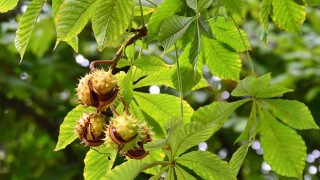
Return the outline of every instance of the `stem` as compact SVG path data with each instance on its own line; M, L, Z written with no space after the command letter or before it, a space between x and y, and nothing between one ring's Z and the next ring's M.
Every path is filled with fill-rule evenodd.
M142 5L141 0L139 0L140 9L141 17L142 27L145 27L144 19L143 14Z
M249 53L248 47L246 45L243 37L238 26L235 21L233 17L229 11L227 11L227 13L230 17L235 25L240 36L243 44L244 45L246 50L246 54L249 60L249 63L252 75L255 76L255 73L251 57Z
M175 43L175 55L177 66L177 70L178 82L179 86L180 100L180 105L181 117L183 120L183 95L182 84L181 75L179 62L178 57L177 48Z
M151 0L145 0L148 2L154 5L154 6L158 6L158 4L157 4Z

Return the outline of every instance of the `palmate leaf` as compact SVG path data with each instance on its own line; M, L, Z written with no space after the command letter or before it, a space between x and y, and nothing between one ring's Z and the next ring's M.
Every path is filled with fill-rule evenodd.
M156 85L163 85L171 87L174 87L173 83L171 79L172 73L174 72L170 69L166 69L168 70L164 70L153 73L144 78L136 83L133 87L136 88L147 86Z
M134 4L135 0L97 0L97 5L94 11L92 19L92 25L93 31L97 41L99 50L102 51L105 46L111 45L116 46L119 42L120 37L125 32L131 21L133 16Z
M288 127L278 122L270 113L265 110L260 110L259 113L261 120L261 144L264 153L263 156L265 160L272 168L276 172L281 175L286 176L293 177L302 178L302 173L305 166L306 152L306 147L304 142L302 138L295 131Z
M72 39L80 33L84 27L88 22L92 15L92 13L95 8L96 0L65 0L60 6L58 13L56 16L57 41L68 41Z
M234 175L232 170L229 166L227 162L221 160L218 156L207 151L192 151L192 152L185 154L178 158L177 157L176 163L180 164L188 168L193 170L196 174L205 179L216 180L236 180L236 176Z
M181 66L180 69L182 85L182 90L183 94L184 94L190 90L200 81L201 77L201 76L197 71L195 72L191 65L189 66ZM173 84L176 89L179 89L178 72L178 70L176 66L173 70L172 76L171 76Z
M204 60L213 74L223 79L238 80L241 68L241 61L239 56L238 53L234 52L229 48L221 43L215 40L207 38L203 36L202 37L202 41L201 52L204 56L205 58Z
M183 169L184 168L178 165L176 165L175 164L174 169L177 179L182 180L198 180L186 171Z
M115 150L108 149L105 145L102 145L98 147L95 147L95 149L91 149L88 151L84 160L85 167L84 170L84 179L89 180L95 180L100 179L104 176L105 176L107 172L111 169L113 165L117 155L117 151Z
M142 161L134 160L130 159L126 162L122 163L122 164L117 166L110 171L103 177L102 176L101 180L115 180L134 179L138 176L140 172L144 170L144 169L148 164Z
M300 102L294 100L272 99L266 99L262 101L264 102L271 111L272 111L274 116L277 117L285 123L292 127L296 129L310 129L312 128L317 129L319 128L317 124L316 124L310 111L306 105Z
M220 0L221 4L229 11L233 12L239 15L243 14L242 13L242 11L244 4L243 0Z
M298 33L301 31L300 28L304 21L306 16L305 7L303 4L302 0L273 0L272 3L273 8L272 16L271 16L275 24L280 28L284 30L289 32Z
M165 19L166 19L169 17L174 15L176 11L180 10L180 9L182 5L182 1L178 0L164 0L158 7L154 13L152 14L148 23L148 40L149 42L156 39L158 34L160 30L161 25Z
M261 9L259 13L259 16L260 22L263 28L264 28L262 36L262 40L263 40L265 44L267 44L268 28L269 20L269 16L271 11L271 7L272 1L270 0L263 0L262 2Z
M169 67L163 60L158 57L154 56L141 56L141 57L137 59L134 61L134 65L138 68L144 71L158 71L166 69L170 68Z
M236 109L243 104L249 101L251 99L246 99L242 100L230 103L226 102L213 102L212 104L202 107L201 107L196 111L194 113L192 117L192 121L195 121L200 122L204 124L209 124L214 127L213 131L215 132L220 129L223 125L228 119L228 118L234 111Z
M232 91L231 95L234 96L250 96L260 98L269 98L278 96L288 92L291 92L292 90L279 85L270 85L271 80L271 76L270 73L257 78L252 76L249 76L240 81L236 88Z
M246 124L245 129L244 129L236 140L235 143L245 140L248 141L253 141L255 139L257 128L257 120L256 122L257 112L256 108L257 106L257 102L255 101L254 100L252 104L252 108L250 114L250 115Z
M134 92L134 97L138 104L140 108L150 116L156 120L161 126L162 127L164 126L165 122L173 117L180 117L180 98L172 95L162 94L150 94L138 92ZM191 108L189 104L185 101L183 101L184 115L184 122L189 122L194 110Z
M172 45L176 43L177 39L178 41L186 31L190 25L194 22L195 18L193 17L187 17L174 15L174 16L167 18L163 23L160 28L159 37L159 42L163 47L165 50L169 49Z
M311 6L315 6L320 5L320 0L304 0L304 3L307 5Z
M201 11L206 9L211 5L213 0L188 0L186 1L188 6L192 9L195 10L195 11L197 14L201 12Z
M77 123L77 122L83 114L89 112L94 111L94 108L88 107L87 108L81 105L79 105L70 111L64 119L61 125L60 126L58 141L54 151L57 151L63 149L69 144L74 141L77 137L77 136L75 133L75 127Z
M185 124L174 133L170 138L169 142L171 150L172 156L172 157L176 157L178 156L190 148L200 143L205 141L210 138L213 134L213 130L211 126L205 125L195 121L190 123Z
M248 151L248 147L249 149L250 144L245 144L241 146L237 149L237 150L232 156L231 161L230 159L229 165L233 171L234 175L237 176L246 156L246 155Z
M236 25L231 21L225 20L225 18L220 17L215 21L210 24L212 31L216 38L218 40L229 45L231 47L238 52L242 52L251 49L250 43L245 32L241 29L238 30Z
M193 38L191 42L191 45L189 51L189 58L190 62L194 68L194 72L196 73L196 68L198 60L198 58L201 48L201 41L200 28L200 24L197 20L195 23L196 24L194 33Z
M133 82L133 72L131 67L126 74L122 71L121 72L117 74L117 78L119 87L121 87L120 89L120 93L123 98L124 98L125 102L129 105L132 99L133 95Z
M20 55L22 61L27 46L29 41L35 24L41 12L43 4L44 4L46 0L33 0L29 5L26 11L22 17L21 18L16 33L15 42L15 46Z
M199 22L199 27L201 35L203 35L207 37L208 38L213 38L213 34L209 23L207 19L206 21L201 15L198 20Z
M1 0L0 3L0 13L3 13L13 9L15 7L16 7L17 4L19 0Z

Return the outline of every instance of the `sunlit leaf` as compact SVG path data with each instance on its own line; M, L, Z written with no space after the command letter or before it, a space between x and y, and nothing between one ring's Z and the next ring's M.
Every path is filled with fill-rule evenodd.
M1 0L0 3L0 13L3 13L13 9L14 8L15 8L19 0Z
M165 19L175 14L176 11L180 9L182 5L182 1L178 0L164 0L157 8L156 10L151 16L148 23L148 41L151 41L156 39L158 34L160 30L161 25Z
M154 56L141 56L141 57L137 59L134 61L134 65L138 68L145 71L158 71L169 68L168 67L168 66L163 60L158 57Z
M183 155L176 160L176 163L180 164L194 171L196 174L205 179L218 180L236 180L236 176L234 174L232 170L229 166L227 162L221 160L218 156L207 151L193 151L191 152Z
M272 16L271 16L275 24L280 28L286 31L291 32L299 33L301 31L300 28L304 21L306 16L305 7L302 1L303 0L276 0L272 1L273 8L272 9Z
M173 44L175 44L177 40L179 40L186 31L191 24L192 24L195 19L194 17L187 17L174 15L174 16L171 17L166 19L161 26L159 34L159 43L166 49L170 48Z
M105 180L115 180L130 179L134 179L138 176L140 172L144 170L144 169L148 164L142 161L134 160L129 159L127 162L122 163L122 164L115 167L110 171L103 177L100 179Z
M320 5L320 0L302 0L304 1L306 5L313 6L315 6Z
M229 11L233 12L239 15L243 14L242 13L242 11L244 4L243 0L220 0L221 4Z
M229 164L234 173L235 176L237 176L237 174L238 174L241 167L247 154L249 146L251 145L249 144L245 144L241 146L237 149L237 150L232 156L231 160L230 160Z
M132 99L133 95L133 82L132 84L133 75L132 68L130 68L126 75L122 70L119 74L117 78L118 80L118 84L120 88L120 93L123 98L124 98L125 102L129 105Z
M77 123L77 122L83 114L89 112L94 111L94 108L89 107L87 108L81 105L78 105L78 106L69 112L64 119L61 125L60 126L58 141L56 146L54 150L57 151L63 149L77 138L77 136L75 133L75 127Z
M253 141L255 139L257 128L257 123L256 119L257 115L256 105L256 101L253 101L251 112L247 122L246 125L245 129L244 129L236 140L235 143L245 140L248 141Z
M191 174L184 170L182 166L176 165L175 167L174 165L174 170L177 177L177 179L182 180L196 180L196 178L191 175Z
M274 171L281 175L285 176L301 178L303 170L305 166L306 158L306 148L305 144L303 140L295 131L288 127L282 124L275 120L273 116L267 111L264 110L259 113L261 120L261 145L263 149L263 156L265 160L271 167Z
M107 149L106 145L102 145L98 147L95 147L95 149L90 149L87 153L85 158L84 161L85 166L83 175L86 180L93 180L100 179L105 176L106 173L111 169L116 158L117 152L116 150Z
M172 73L173 73L172 70L168 69L169 70L164 70L157 72L151 74L139 81L135 84L134 85L133 87L136 88L147 86L156 85L163 85L171 87L174 87L171 77Z
M198 58L201 48L201 42L200 29L199 24L200 24L197 20L196 25L196 27L194 33L193 39L192 39L190 48L189 53L189 57L188 55L191 64L193 65L194 69L195 73L196 72L196 68L198 60Z
M27 8L26 12L24 14L21 18L18 27L17 32L16 30L15 46L20 55L22 61L27 46L33 30L35 24L41 12L43 4L44 4L46 0L35 0L31 2Z
M147 15L155 11L155 8L148 7L146 6L142 6L142 11L143 15ZM134 16L141 16L141 13L140 6L135 6L134 9Z
M114 46L118 44L121 36L126 30L130 23L132 19L134 7L134 2L136 1L130 0L97 0L97 5L93 13L92 21L92 25L93 31L97 41L99 50L102 51L104 47L110 45Z
M271 109L275 117L277 117L284 122L290 126L297 129L310 129L312 128L317 129L319 128L317 124L315 122L310 111L306 105L300 102L293 100L273 99L266 99L262 101L267 105L267 106L270 110Z
M262 37L265 42L266 45L267 41L268 29L269 20L269 16L271 11L271 7L272 1L270 0L263 0L262 2L261 9L259 15L260 22L262 26L264 29L263 33L264 33Z

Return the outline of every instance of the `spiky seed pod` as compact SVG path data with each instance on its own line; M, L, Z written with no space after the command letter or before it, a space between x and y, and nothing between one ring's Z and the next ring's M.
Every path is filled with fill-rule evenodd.
M94 92L97 94L102 96L107 94L113 90L116 87L117 83L116 77L113 75L111 70L110 70L107 72L102 69L101 70L97 70L92 73L92 77L91 80Z
M148 127L146 123L142 123L140 124L139 125L139 137L140 141L144 144L148 142L151 142L152 140L153 132L150 130L153 128Z
M116 150L119 150L119 144L115 143L110 136L111 134L109 132L109 126L106 126L105 130L106 129L104 133L105 133L104 143L107 147L108 148Z
M129 115L123 114L125 115L117 116L111 119L110 124L114 129L113 131L116 131L121 137L124 141L127 141L137 136L139 131L138 120L133 117Z
M104 141L103 140L105 137L104 130L105 124L106 126L107 119L103 114L99 113L91 113L87 114L84 114L77 123L75 130L78 137L82 142L88 146L97 146L101 145Z
M91 98L91 94L89 86L89 83L91 78L91 74L87 74L82 78L80 80L77 88L76 88L78 99L81 104L85 106L90 106L92 103Z
M125 155L130 158L133 159L141 159L148 155L149 152L147 151L145 151L144 147L143 149L143 144L140 140L140 142L138 142L138 147L134 147L128 151L127 151Z

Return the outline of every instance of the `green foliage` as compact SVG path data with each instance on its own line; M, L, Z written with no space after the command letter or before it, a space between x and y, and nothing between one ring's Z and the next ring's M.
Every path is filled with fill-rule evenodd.
M101 179L113 180L126 179L135 179L135 178L148 164L142 161L132 160L128 160L128 161L116 167L110 171L103 177Z
M77 123L77 122L83 114L83 113L92 111L94 109L90 108L86 108L81 105L78 105L78 106L68 113L60 127L59 135L57 144L54 150L57 151L63 149L77 138L76 134L75 133L75 129L74 129Z
M237 150L232 156L231 160L230 160L229 164L231 168L232 169L235 176L238 174L241 167L244 161L248 151L248 149L250 145L251 144L245 144L241 146L237 149Z
M0 4L0 12L3 13L13 9L17 4L19 0L11 0L7 1L1 1Z

